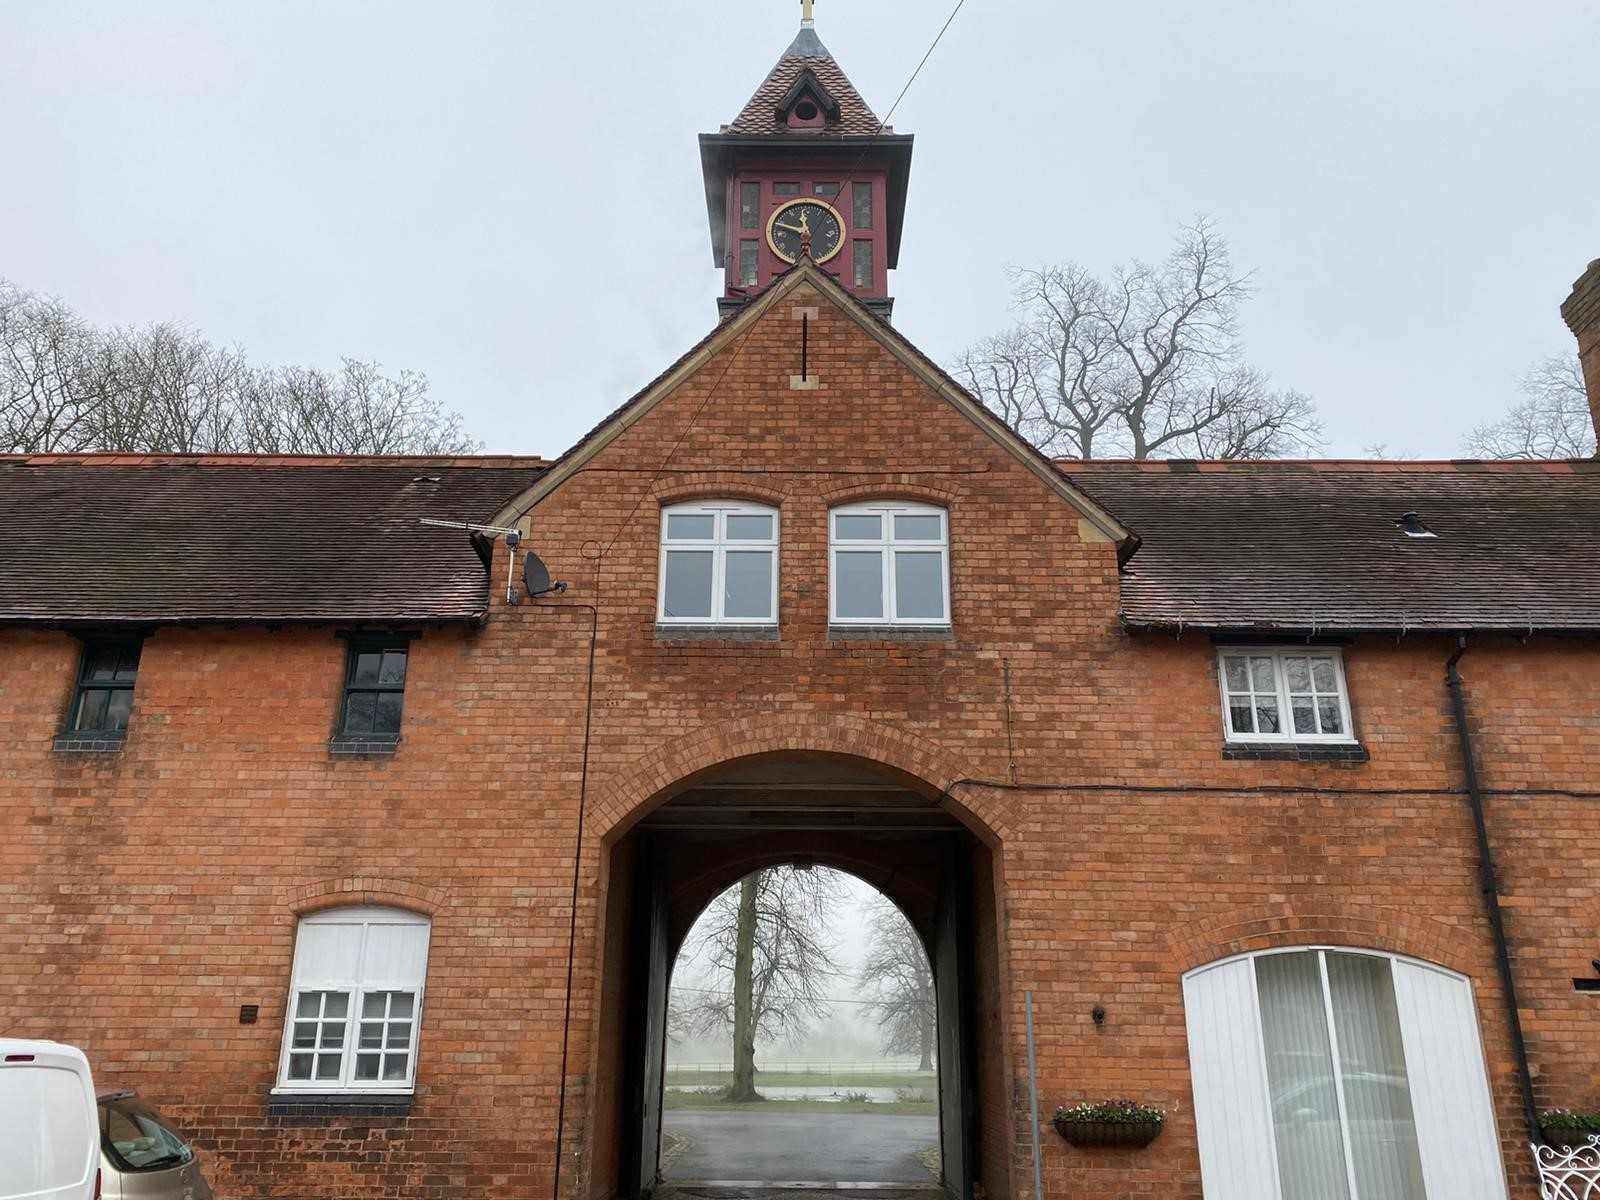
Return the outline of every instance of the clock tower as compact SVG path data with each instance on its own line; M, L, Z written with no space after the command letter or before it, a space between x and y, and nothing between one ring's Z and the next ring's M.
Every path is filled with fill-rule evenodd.
M818 37L812 15L812 0L802 0L802 24L793 41L737 116L717 132L699 136L714 262L725 271L724 293L717 303L725 318L806 253L884 319L892 314L887 275L897 264L913 138L884 127Z

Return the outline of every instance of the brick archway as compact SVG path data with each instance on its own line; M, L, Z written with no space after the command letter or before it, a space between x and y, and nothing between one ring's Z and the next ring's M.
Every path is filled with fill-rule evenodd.
M1006 825L1004 807L997 794L986 789L962 789L959 798L948 791L956 782L983 774L975 764L960 761L933 743L888 724L845 715L786 714L780 718L753 716L711 725L650 752L628 766L595 797L588 819L589 829L605 844L612 844L649 813L692 784L698 776L739 759L777 753L814 753L859 759L901 775L910 788L938 801L990 847L1003 840Z
M845 869L892 899L917 930L934 971L939 1030L938 1132L947 1195L969 1198L979 1183L993 1195L1010 1194L1008 1155L979 1151L1013 1143L1005 988L1004 882L1000 855L1009 822L1009 792L964 783L1004 769L968 761L901 727L850 715L758 715L713 724L627 762L592 794L586 825L600 857L594 932L594 979L603 980L589 1052L585 1195L638 1196L652 1191L661 1130L667 983L683 935L710 896L752 869L798 859ZM772 815L790 820L784 789L799 789L815 807L800 824L766 824ZM718 788L772 793L742 797L723 809L714 800ZM895 814L928 814L903 828ZM721 1178L754 1178L737 1170ZM710 832L696 825L710 814Z

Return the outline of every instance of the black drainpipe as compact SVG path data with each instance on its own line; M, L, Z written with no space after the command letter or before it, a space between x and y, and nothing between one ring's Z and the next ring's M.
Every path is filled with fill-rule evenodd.
M1484 798L1468 721L1467 707L1458 664L1468 648L1464 634L1446 664L1446 680L1451 702L1478 846L1481 891L1493 938L1497 966L1504 995L1524 1114L1530 1138L1536 1145L1543 1142L1537 1116L1526 1044L1520 1018L1519 1005L1499 895L1498 877L1485 820Z

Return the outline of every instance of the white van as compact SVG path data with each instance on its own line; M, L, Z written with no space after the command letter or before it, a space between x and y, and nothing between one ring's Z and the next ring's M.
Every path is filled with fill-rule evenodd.
M0 1130L4 1130L5 1149L0 1154L0 1200L95 1200L100 1194L100 1139L95 1092L87 1059L78 1048L53 1042L0 1039Z

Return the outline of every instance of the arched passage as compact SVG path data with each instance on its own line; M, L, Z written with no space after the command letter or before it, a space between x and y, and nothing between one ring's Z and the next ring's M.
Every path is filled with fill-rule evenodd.
M898 905L921 935L933 967L939 1034L939 1137L945 1191L964 1200L981 1177L992 1194L1005 1195L1009 1081L1002 1024L998 887L988 828L972 829L973 815L944 801L937 786L900 767L855 755L795 749L760 752L693 769L689 775L664 784L636 822L612 813L617 834L608 840L604 913L601 1012L591 1133L593 1194L639 1196L657 1187L668 988L671 963L695 919L714 896L756 869L779 864L811 863L838 868L864 880Z
M715 1180L926 1186L940 1178L935 997L928 944L897 904L856 874L807 858L797 863L767 862L736 880L699 913L674 959L670 981L660 1171L667 1184L696 1190Z

